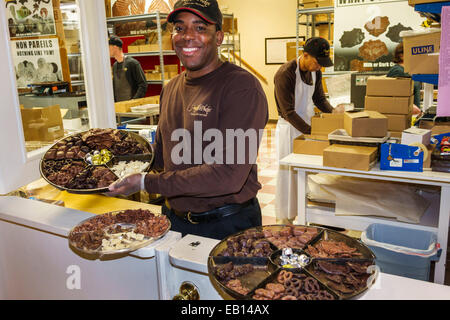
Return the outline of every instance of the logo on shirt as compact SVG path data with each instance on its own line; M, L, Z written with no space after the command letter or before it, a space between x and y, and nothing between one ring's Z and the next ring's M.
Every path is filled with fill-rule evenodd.
M213 109L212 106L202 104L198 104L200 105L192 106L188 107L187 110L191 115L192 116L198 116L207 117L208 115L212 110Z

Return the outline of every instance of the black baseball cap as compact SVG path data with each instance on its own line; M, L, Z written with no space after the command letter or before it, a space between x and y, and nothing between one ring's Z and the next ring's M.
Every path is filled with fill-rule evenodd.
M312 56L317 59L318 63L323 67L329 67L333 66L333 62L330 58L330 46L327 40L323 38L319 37L313 37L308 39L303 47L304 51Z
M112 45L122 48L123 44L122 40L118 37L113 35L111 37L110 35L109 41L109 45Z
M192 13L198 16L208 23L210 24L214 24L217 26L217 30L222 30L222 14L219 8L218 4L216 0L180 0L175 3L173 11L169 15L167 19L168 21L173 23L177 14L182 11L187 11Z

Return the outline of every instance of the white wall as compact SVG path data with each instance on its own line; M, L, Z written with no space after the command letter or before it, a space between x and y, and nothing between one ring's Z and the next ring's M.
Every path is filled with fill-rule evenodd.
M274 92L273 77L281 65L265 65L265 38L276 37L295 37L296 33L296 12L297 0L217 0L222 9L227 9L225 13L233 13L237 19L238 28L241 38L241 57L267 79L268 84L261 82L267 97L269 105L269 119L278 119L273 90Z

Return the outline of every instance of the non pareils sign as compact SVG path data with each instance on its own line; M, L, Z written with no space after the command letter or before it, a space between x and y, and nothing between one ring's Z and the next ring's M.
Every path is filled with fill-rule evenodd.
M20 88L26 88L29 84L36 83L59 81L62 81L62 73L60 53L58 41L58 38L40 38L42 39L24 40L11 40L11 47L16 75L17 85Z
M10 38L15 38L30 37L46 35L55 35L55 25L52 0L5 0L8 25L10 36Z

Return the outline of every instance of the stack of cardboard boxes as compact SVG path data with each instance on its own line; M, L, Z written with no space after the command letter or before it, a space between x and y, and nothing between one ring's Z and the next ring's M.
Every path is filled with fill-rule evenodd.
M307 9L319 7L333 7L334 5L334 0L303 0L303 5L304 9Z
M161 70L160 65L155 65L155 69L149 69L144 71L146 79L147 80L162 80L162 74ZM169 65L164 65L164 80L169 80L178 75L178 71L179 67L177 64L167 64Z
M383 76L377 77L369 77L367 81L365 104L365 110L370 111L377 111L384 115L388 118L388 130L390 133L391 137L400 138L403 130L411 127L411 123L414 97L413 96L413 81L409 78L390 78Z
M160 47L158 42L158 38L156 32L154 32L148 35L147 39L139 39L133 42L132 44L128 45L128 53L137 53L141 52L143 53L160 51ZM162 45L161 50L173 50L172 43L171 34L168 32L163 32L161 40Z
M376 162L378 154L378 148L359 143L357 138L362 137L366 138L375 137L385 137L387 133L388 119L383 115L378 112L373 111L366 111L362 112L346 112L343 114L322 114L311 119L311 135L301 136L294 140L293 149L293 153L323 156L323 164L324 166L368 171ZM339 129L345 130L348 136L354 138L351 143L345 144L336 143L330 145L329 134Z

